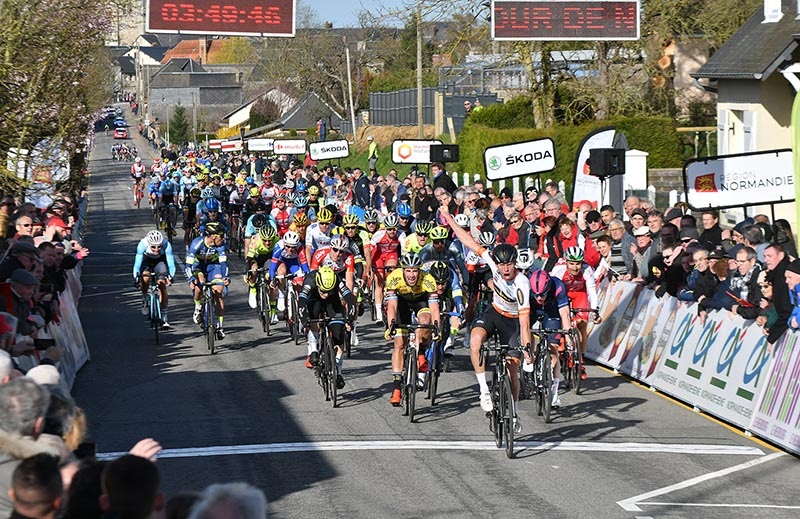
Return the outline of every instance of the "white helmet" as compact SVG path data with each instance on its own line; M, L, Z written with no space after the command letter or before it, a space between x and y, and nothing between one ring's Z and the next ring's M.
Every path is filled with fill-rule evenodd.
M532 252L529 248L523 248L518 250L518 254L516 264L516 268L522 270L526 270L530 268L533 264L534 258Z
M296 232L292 231L288 231L284 234L283 239L284 245L293 246L295 247L299 245L300 237Z
M152 230L148 232L145 238L145 241L147 245L152 247L160 245L163 243L164 237L160 231L156 230Z
M495 234L489 231L483 231L478 237L478 242L481 246L486 247L490 247L495 245Z
M135 160L136 163L140 163L141 162L141 158L140 157L136 157Z
M343 235L335 235L330 242L330 247L334 249L347 249L349 245L349 241L347 237Z
M470 227L470 223L469 218L466 214L459 214L455 215L454 220L456 224L457 225L462 228L466 228Z

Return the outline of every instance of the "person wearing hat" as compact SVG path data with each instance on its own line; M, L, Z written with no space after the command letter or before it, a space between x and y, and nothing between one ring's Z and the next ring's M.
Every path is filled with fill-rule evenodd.
M681 220L683 213L679 208L675 207L670 207L664 214L664 219L663 217L665 223L670 223L674 225L680 229Z
M601 215L598 211L594 210L590 210L585 215L584 219L586 226L584 233L587 237L590 237L596 233L600 232L604 233L605 227L602 220Z
M32 270L38 254L38 249L29 241L17 241L12 245L8 255L0 265L0 281L9 278L15 270L19 269Z
M379 151L378 144L374 141L374 137L370 135L367 137L368 145L368 152L369 168L371 173L377 172L376 167L379 155Z
M680 231L680 240L684 247L691 243L697 243L699 238L699 234L696 228L692 227L682 227Z
M638 208L631 211L629 215L628 230L630 234L635 236L633 232L645 225L647 221L647 213L642 209Z
M633 258L632 281L637 282L643 282L649 273L649 265L652 253L652 240L650 236L650 229L643 225L633 230L633 234L636 241L629 248Z
M39 285L39 280L30 272L22 268L17 268L6 281L10 282L12 298L13 315L18 319L16 333L23 336L34 336L38 328L31 319L31 313L32 299Z

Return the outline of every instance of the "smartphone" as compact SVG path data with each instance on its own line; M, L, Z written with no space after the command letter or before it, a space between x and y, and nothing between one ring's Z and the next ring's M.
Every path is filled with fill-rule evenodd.
M55 339L43 338L34 338L34 345L35 349L40 350L45 350L51 347L56 345Z

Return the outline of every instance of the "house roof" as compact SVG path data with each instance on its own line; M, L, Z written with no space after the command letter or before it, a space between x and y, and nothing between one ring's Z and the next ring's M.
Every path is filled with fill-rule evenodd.
M321 117L330 119L330 126L334 128L340 127L343 119L334 109L314 92L309 92L304 95L292 108L284 113L279 119L264 126L252 129L245 134L246 137L250 137L260 135L279 128L286 129L305 129L316 126L317 120Z
M280 108L284 106L286 101L288 100L292 107L296 102L297 98L285 88L280 86L276 86L251 98L235 109L221 118L224 121L228 119L238 112L248 107L263 97L270 97L275 101L276 94L280 102L276 101ZM288 105L285 107L291 109Z
M800 20L796 19L797 0L782 0L783 17L775 23L761 23L765 20L762 5L735 34L696 72L690 75L695 78L724 79L749 79L766 80L784 61L791 60L792 53L799 46L796 37L800 39Z
M128 56L121 56L116 59L120 67L122 74L130 76L136 76L136 69L134 59Z
M205 42L206 48L206 62L214 61L211 57L213 53L218 53L221 49L223 40L211 39L206 39L203 36L193 39L182 40L164 54L163 62L178 58L188 58L200 61L203 56L203 42Z
M166 63L155 74L173 73L182 72L186 73L205 72L207 71L197 62L191 59L183 58L176 58L178 59L173 59Z
M138 50L144 54L156 61L161 62L169 48L162 46L155 46L151 47L142 47Z

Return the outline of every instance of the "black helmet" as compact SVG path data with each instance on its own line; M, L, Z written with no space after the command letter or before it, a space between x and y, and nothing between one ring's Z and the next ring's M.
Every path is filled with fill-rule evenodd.
M442 261L437 261L431 265L429 272L434 279L438 282L448 282L451 277L451 273L449 268L447 264Z
M209 222L205 227L204 234L205 236L218 235L222 235L225 233L224 228L219 222Z
M255 214L252 218L252 223L254 228L258 229L262 228L267 222L267 219L265 215L261 214Z
M262 200L261 200L255 204L255 211L266 211L267 209L267 204Z
M513 246L509 244L501 244L496 246L493 252L493 256L495 261L500 264L505 263L516 263L517 255L517 249Z

